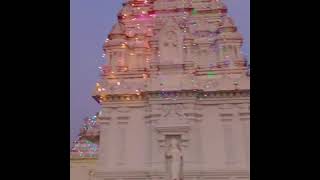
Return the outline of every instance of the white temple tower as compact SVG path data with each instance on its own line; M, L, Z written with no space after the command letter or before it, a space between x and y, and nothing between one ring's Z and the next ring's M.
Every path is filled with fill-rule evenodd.
M81 157L73 154L71 158L71 180L124 180L128 179L147 180L159 179L168 180L166 173L165 152L168 147L168 141L173 138L177 139L181 146L184 159L183 164L183 179L190 180L236 179L249 180L250 99L250 78L247 73L246 61L240 52L243 40L231 18L227 14L227 7L220 0L129 0L124 3L122 8L118 15L118 21L112 29L104 45L107 63L102 69L101 77L94 91L93 96L97 102L101 104L101 110L96 120L99 125L98 154L90 157Z

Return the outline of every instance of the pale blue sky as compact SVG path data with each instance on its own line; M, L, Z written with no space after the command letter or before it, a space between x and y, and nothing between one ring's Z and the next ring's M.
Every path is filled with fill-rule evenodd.
M112 26L116 21L116 16L122 5L123 0L71 0L70 3L71 8L70 17L71 24L70 25L70 79L71 82L70 87L70 137L72 142L79 132L84 117L95 114L99 109L99 105L92 99L91 94L96 82L99 77L99 71L98 67L104 63L104 59L101 57L102 53L102 46ZM229 14L234 20L240 31L244 37L243 53L250 54L250 0L225 0L229 10Z

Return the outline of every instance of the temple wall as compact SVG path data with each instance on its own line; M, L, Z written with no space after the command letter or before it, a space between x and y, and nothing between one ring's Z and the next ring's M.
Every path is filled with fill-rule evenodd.
M202 170L239 169L248 169L249 165L249 111L232 104L227 101L222 104L209 104L201 105L201 110L196 112L202 115L201 120L191 124L188 134L190 141L188 146L184 150L186 163L185 161L186 169ZM163 167L156 164L163 164L164 160L162 156L162 152L158 141L160 136L158 132L151 128L150 124L148 124L145 118L146 114L145 107L140 107L132 108L126 113L116 111L112 112L112 117L108 124L108 128L107 136L101 137L101 141L108 142L112 144L106 145L105 156L110 158L106 158L104 164L108 164L108 169L146 170L150 168L152 163L157 170L161 171Z
M144 108L140 107L142 108L134 108L131 119L130 119L128 131L127 136L128 141L126 147L128 151L127 150L128 162L128 167L130 167L130 169L143 170L144 170L145 166L146 153L146 138L144 138L147 130L146 130L144 118L145 113L144 112Z
M101 132L106 135L100 137L100 142L105 148L101 150L100 154L104 156L102 164L101 169L119 170L145 170L147 148L147 144L146 132L147 134L146 124L144 119L145 113L144 107L143 106L139 107L130 107L132 108L123 107L127 109L122 111L120 107L113 110L109 109L105 110L107 112L102 115L102 119L104 118L108 119L102 127L107 126L106 130L109 132Z
M209 170L220 169L249 169L249 141L250 120L249 111L244 108L240 108L235 105L231 104L227 102L227 104L221 105L207 105L203 107L203 123L201 124L202 130L203 152L204 160L203 169ZM244 101L244 105L246 104Z
M206 169L216 169L223 168L224 160L223 138L221 138L222 136L222 129L219 120L219 115L217 109L219 108L216 106L205 105L203 111L203 121L201 125L202 130L203 152L203 159L204 163L203 168Z

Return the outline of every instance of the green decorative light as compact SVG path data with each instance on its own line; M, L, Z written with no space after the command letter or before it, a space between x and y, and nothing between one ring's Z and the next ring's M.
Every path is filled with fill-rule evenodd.
M196 15L198 13L196 9L193 9L192 11L192 15Z
M211 71L209 72L208 73L208 78L212 78L215 74L216 76L215 72Z

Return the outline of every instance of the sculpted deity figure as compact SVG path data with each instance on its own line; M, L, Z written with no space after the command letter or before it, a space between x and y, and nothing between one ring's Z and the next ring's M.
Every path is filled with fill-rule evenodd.
M178 143L177 139L173 138L170 142L169 147L165 154L166 161L167 167L167 171L169 176L169 180L183 180L183 155L180 147Z

